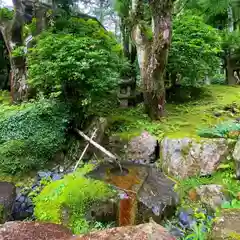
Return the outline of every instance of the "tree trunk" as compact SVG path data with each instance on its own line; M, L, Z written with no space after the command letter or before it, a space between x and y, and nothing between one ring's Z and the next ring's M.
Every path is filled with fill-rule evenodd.
M14 103L18 103L23 101L27 99L28 89L27 83L26 80L26 69L25 58L23 57L12 57L11 62L11 71L10 75L11 79L11 91L12 99Z
M141 76L143 82L144 94L144 100L145 108L149 116L153 119L158 119L164 116L165 94L164 78L171 38L171 14L173 6L173 0L152 0L149 2L152 12L152 25L153 35L151 41L144 30L144 28L141 24L141 20L143 19L142 10L142 1L138 0L133 0L132 5L133 14L137 20L132 32L132 37L136 45Z
M10 64L11 65L10 80L12 100L15 104L16 103L20 102L26 99L27 93L26 74L25 59L23 56L15 57L12 56L12 52L15 47L22 46L23 42L22 36L24 21L24 8L21 0L14 1L15 14L13 20L9 21L5 21L1 22L0 30L4 40L6 46L8 51Z

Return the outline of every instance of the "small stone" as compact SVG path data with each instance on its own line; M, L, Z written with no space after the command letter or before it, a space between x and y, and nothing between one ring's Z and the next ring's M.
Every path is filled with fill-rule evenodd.
M220 117L222 114L220 112L216 112L212 114L216 117Z
M126 152L126 159L130 161L133 161L137 159L141 161L141 164L148 164L157 160L156 157L158 155L157 150L158 143L155 137L154 137L147 132L145 131L143 132L142 132L140 136L134 137L133 140L132 138L128 144L128 148Z
M169 232L171 232L169 233L178 238L180 238L184 236L184 232L182 231L180 231L182 230L176 227L172 227L174 228L171 228Z
M28 197L25 199L25 202L27 207L32 206L33 206L32 200Z
M18 202L23 203L25 202L25 196L24 195L20 195L17 200Z
M200 200L200 202L206 205L209 209L216 210L216 208L221 206L223 202L224 202L227 200L223 192L223 187L220 185L212 184L208 184L210 185L202 185L196 188L196 192L197 196Z
M27 211L25 212L32 214L33 214L34 210L33 206L31 206L25 210Z
M52 173L53 172L48 171L44 172L46 171L39 171L37 174L39 179L41 179L39 180L51 177Z
M189 191L188 196L189 194L189 199L192 201L196 201L197 199L197 194L195 189L193 189Z
M59 174L53 174L52 177L53 182L54 181L59 180L63 177Z

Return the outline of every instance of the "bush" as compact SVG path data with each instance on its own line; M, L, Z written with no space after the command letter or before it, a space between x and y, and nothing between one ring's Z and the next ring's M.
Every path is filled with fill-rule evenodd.
M234 121L229 121L216 125L215 127L211 128L203 129L198 131L198 135L201 137L214 138L231 138L235 139L239 137L240 137L240 122Z
M218 84L222 85L226 84L226 76L223 74L218 74L214 75L211 79L211 84Z
M98 23L92 20L86 20L75 18L67 19L63 19L62 21L58 20L55 26L47 32L43 33L40 37L35 47L28 54L27 59L29 70L29 85L35 89L42 92L46 97L55 97L70 103L70 106L74 108L75 112L86 114L90 106L99 101L101 97L110 91L116 89L120 72L126 63L121 56L121 48L110 34L98 25Z
M63 208L67 209L69 215L68 222L69 226L75 234L84 233L90 230L93 223L87 221L85 218L86 213L89 208L94 202L108 199L115 196L115 193L112 188L103 182L91 179L84 177L84 175L93 169L93 165L85 165L83 168L79 169L74 173L65 176L64 179L53 182L46 186L40 194L34 199L35 205L35 211L34 213L37 219L41 221L45 221L59 224L64 222L63 218L62 213Z
M185 14L177 16L173 22L173 32L172 43L171 48L169 54L169 58L167 68L168 72L175 76L180 73L181 77L181 84L190 85L201 85L200 81L204 78L206 74L210 77L215 74L219 68L220 64L220 57L218 56L221 51L221 38L217 30L210 26L204 23L204 21L201 17L194 15L190 12L186 12Z
M22 172L41 167L61 148L65 140L65 133L68 123L68 114L66 108L57 102L46 100L41 100L38 102L34 102L25 104L18 106L2 107L0 111L0 168L2 172L11 173Z

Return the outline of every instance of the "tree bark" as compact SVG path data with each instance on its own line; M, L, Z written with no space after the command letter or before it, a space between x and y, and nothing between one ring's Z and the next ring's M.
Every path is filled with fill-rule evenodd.
M0 29L6 46L8 51L11 68L10 77L10 81L12 100L15 104L16 103L20 102L26 99L27 95L26 72L25 58L23 56L15 57L12 56L12 52L14 48L23 45L23 40L22 36L24 21L24 7L21 0L15 0L14 3L15 12L13 20L9 21L2 21L0 25Z
M136 23L133 27L132 33L132 37L136 45L141 76L143 82L144 94L144 102L146 110L151 119L158 119L164 116L165 94L164 78L171 38L171 21L173 4L173 0L153 0L149 1L152 13L152 27L153 35L150 41L144 28L141 24L141 20L143 20L142 7L142 1L138 0L133 0L132 5L132 12Z

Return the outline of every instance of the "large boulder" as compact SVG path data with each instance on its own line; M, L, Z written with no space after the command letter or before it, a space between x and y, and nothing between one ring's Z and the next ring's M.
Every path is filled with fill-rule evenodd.
M161 162L162 166L166 173L175 177L181 178L185 178L197 175L211 175L217 168L222 161L226 159L232 150L232 141L224 139L209 139L199 140L199 141L189 138L176 139L164 138L161 143Z
M121 167L122 165L123 172L117 171L112 171L117 169L110 163L102 163L86 176L99 180L104 181L111 184L119 190L122 190L127 196L122 198L120 192L120 199L118 212L119 214L118 220L122 223L122 220L130 222L133 224L139 224L144 222L148 222L151 218L156 222L160 223L164 217L170 217L174 214L179 201L178 195L174 190L175 182L166 177L163 173L156 168L148 165L136 164L129 162L122 162ZM99 211L102 207L98 207Z
M33 222L8 222L0 226L0 239L3 240L65 240L73 236L70 230L60 225L56 224L45 223Z
M236 164L236 176L240 181L240 141L239 139L235 146L233 153L233 159L235 160Z
M156 161L159 155L158 151L159 151L157 139L148 133L149 132L144 131L141 135L133 138L128 144L126 160L129 160L138 163L144 164L148 164L153 162Z
M14 185L14 184L7 182L0 182L0 223L4 223L5 221L9 220L10 217L12 212L13 206L16 196L16 189Z
M70 240L111 240L164 240L175 240L175 236L174 238L170 233L168 233L166 229L159 225L153 222L134 226L130 226L113 228L95 232L89 234L76 237L75 237Z
M228 240L226 239L236 240L240 239L240 220L239 215L240 217L240 209L226 209L221 211L221 217L218 217L215 222L211 235L209 239L212 240Z

